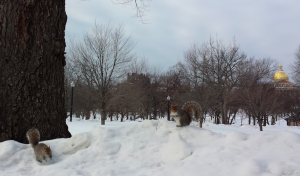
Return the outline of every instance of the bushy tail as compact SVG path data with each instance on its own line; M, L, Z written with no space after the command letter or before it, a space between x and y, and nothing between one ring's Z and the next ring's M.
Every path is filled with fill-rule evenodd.
M33 129L28 130L26 134L27 139L32 146L33 147L34 147L39 144L40 139L40 135L39 131L35 128L31 128Z
M198 119L200 115L200 106L197 102L193 101L189 101L185 103L182 108L184 110L189 114L190 118L193 118L192 117L192 112L193 110L195 114L194 114L196 119ZM191 120L193 119L191 119L189 119Z

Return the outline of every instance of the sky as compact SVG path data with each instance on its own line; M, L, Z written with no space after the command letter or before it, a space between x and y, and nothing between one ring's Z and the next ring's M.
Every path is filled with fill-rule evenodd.
M110 22L117 24L124 24L126 35L131 35L133 40L137 42L134 52L136 52L139 56L148 58L150 64L163 66L162 70L166 71L171 66L184 59L184 52L190 48L193 43L201 44L208 41L211 38L222 40L225 44L229 44L235 38L236 43L240 45L241 50L246 53L249 57L262 58L268 57L277 61L283 65L283 69L291 77L291 71L290 67L293 63L295 53L297 48L300 44L300 0L227 0L216 0L212 1L202 0L153 0L149 2L149 7L145 15L144 19L149 20L148 24L141 23L138 18L134 18L135 12L130 5L126 6L115 4L110 0L90 0L86 1L76 0L66 0L66 10L68 17L66 29L66 41L72 39L81 40L84 32L91 31L95 22L106 24Z

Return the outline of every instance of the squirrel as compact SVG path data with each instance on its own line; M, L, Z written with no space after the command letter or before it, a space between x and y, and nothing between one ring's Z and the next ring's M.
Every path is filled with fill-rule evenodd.
M42 159L43 160L47 162L46 158L48 157L51 161L52 159L52 153L50 147L49 145L49 148L46 144L42 143L38 143L40 142L40 134L38 130L39 129L33 128L29 130L28 130L26 134L27 139L32 146L34 150L36 157L36 159L37 161L42 163Z
M171 105L171 116L177 123L176 127L180 127L189 125L191 123L192 119L192 110L194 111L196 119L197 117L198 119L200 112L200 108L199 104L193 101L189 101L183 105L182 109L178 109L178 105Z

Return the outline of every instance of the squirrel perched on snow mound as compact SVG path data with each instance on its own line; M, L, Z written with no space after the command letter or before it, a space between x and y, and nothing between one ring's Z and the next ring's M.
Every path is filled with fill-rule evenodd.
M40 162L43 160L47 162L46 158L49 157L51 161L52 159L52 153L50 147L49 145L49 148L46 144L42 143L38 143L40 142L40 134L38 130L34 128L28 130L26 134L27 139L32 146L34 150L36 156L36 160Z
M171 116L177 123L176 127L180 127L189 125L191 123L192 119L192 112L193 110L195 114L194 114L196 118L198 118L200 113L200 108L199 104L193 101L192 101L185 103L182 108L183 109L178 109L178 105L173 106L172 104L171 107Z

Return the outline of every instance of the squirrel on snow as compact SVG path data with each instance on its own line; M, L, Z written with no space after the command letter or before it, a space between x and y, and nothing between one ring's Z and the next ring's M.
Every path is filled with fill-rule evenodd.
M31 128L33 129L28 130L26 134L27 139L32 146L34 150L36 157L36 159L37 161L42 163L42 159L43 160L47 162L46 158L49 157L51 161L52 159L52 153L50 147L49 145L49 148L46 144L42 143L38 143L40 142L40 135L39 131L35 128Z
M200 108L199 104L193 101L192 101L185 103L182 108L183 109L178 109L178 105L171 105L171 116L177 123L176 127L180 127L189 125L191 123L192 119L192 110L193 110L195 114L194 114L196 118L198 118L200 113Z

